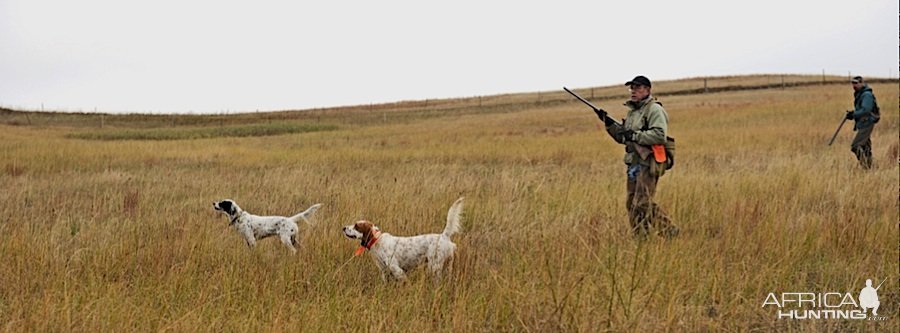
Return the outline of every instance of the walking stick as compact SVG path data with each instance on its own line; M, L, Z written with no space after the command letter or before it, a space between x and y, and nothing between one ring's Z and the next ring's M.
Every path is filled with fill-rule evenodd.
M840 124L833 136L828 144L829 146L832 145L835 139L842 127L846 121L846 119L847 121L846 116Z

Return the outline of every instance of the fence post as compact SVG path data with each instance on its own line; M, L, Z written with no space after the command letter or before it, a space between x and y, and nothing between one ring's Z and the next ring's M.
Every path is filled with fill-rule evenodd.
M785 88L785 81L783 73L781 76L781 89L784 90Z
M704 78L704 93L708 93L708 87L707 78Z

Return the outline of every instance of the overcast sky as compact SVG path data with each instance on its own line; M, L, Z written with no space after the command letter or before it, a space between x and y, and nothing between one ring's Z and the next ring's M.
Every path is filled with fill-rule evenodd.
M898 75L898 12L898 0L814 1L768 0L740 1L467 1L347 1L77 0L0 0L0 107L74 111L181 113L209 113L295 109L436 98L459 97L619 84L640 73L656 80L701 76L760 73L853 74L884 77Z

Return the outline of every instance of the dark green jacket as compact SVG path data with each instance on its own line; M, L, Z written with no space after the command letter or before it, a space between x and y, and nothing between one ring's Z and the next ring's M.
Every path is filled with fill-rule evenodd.
M853 113L853 117L855 121L854 129L866 128L873 125L877 119L875 114L873 113L876 103L872 90L867 84L859 90L854 92L854 105L855 109Z

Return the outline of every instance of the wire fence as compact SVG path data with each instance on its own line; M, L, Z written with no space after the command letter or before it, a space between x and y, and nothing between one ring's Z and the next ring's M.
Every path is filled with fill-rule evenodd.
M313 109L220 114L109 114L86 112L57 112L21 111L0 107L0 124L20 126L67 126L103 128L107 126L122 127L157 127L229 125L242 123L292 121L321 122L339 118L343 121L358 122L371 121L377 117L387 123L390 118L438 116L442 114L453 113L459 114L493 112L510 112L524 107L563 104L575 101L561 86L559 90L460 98L436 99ZM669 81L657 81L653 87L653 94L658 97L699 94L707 94L731 91L767 89L785 89L808 86L845 84L849 86L850 76L822 75L798 75L773 74L714 77L699 77ZM616 86L569 88L590 101L626 100L630 94L624 85ZM900 83L897 78L868 78L867 83ZM362 118L347 118L348 113Z
M658 97L714 93L731 91L769 89L784 89L808 86L845 84L849 87L850 76L820 75L791 75L773 74L771 75L750 75L719 77L699 77L654 83L653 94ZM372 111L397 111L415 109L429 109L434 110L458 108L476 108L489 109L503 106L531 104L539 105L568 103L574 99L560 87L558 90L461 98L417 101L356 106L351 108L361 108ZM623 85L612 86L579 88L568 87L581 96L592 101L627 99L629 95L628 88ZM868 83L896 83L900 82L897 78L866 79Z

